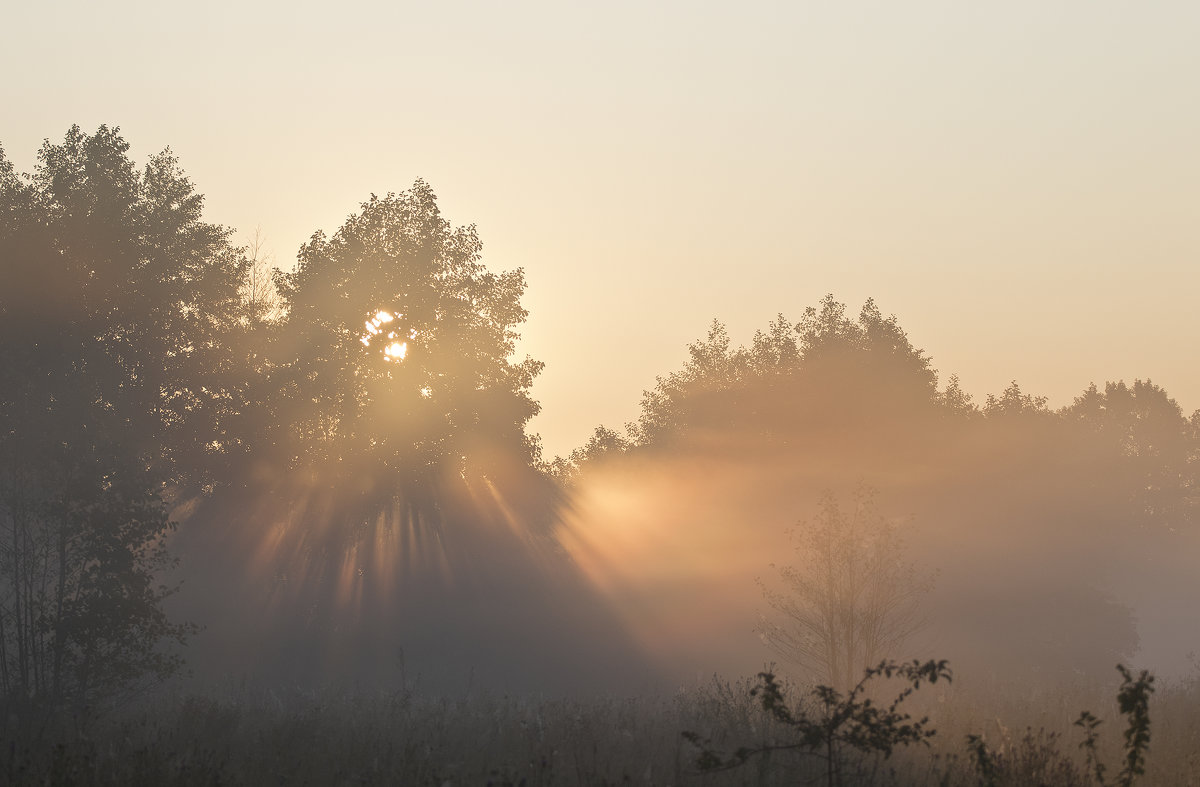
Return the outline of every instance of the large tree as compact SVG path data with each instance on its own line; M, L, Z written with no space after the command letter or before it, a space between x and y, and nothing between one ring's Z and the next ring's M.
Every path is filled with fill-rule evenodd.
M319 232L301 249L295 270L277 277L286 315L279 327L277 379L283 394L287 462L293 466L319 466L326 481L349 477L370 481L384 497L426 488L432 479L451 471L460 475L496 451L532 460L535 448L523 428L539 408L528 393L541 364L532 359L512 362L518 327L528 314L519 302L525 286L522 270L494 273L480 262L481 244L473 226L454 228L441 216L432 188L420 180L408 191L370 199L330 238Z
M92 135L73 126L60 144L44 144L34 173L21 177L0 154L0 403L0 681L5 695L88 701L171 669L177 660L158 648L164 641L181 640L188 629L167 621L160 572L170 562L162 541L170 526L163 496L176 498L211 485L232 437L228 431L244 381L235 345L245 256L229 243L229 231L201 220L202 199L167 150L139 169L128 157L128 145L116 130L102 126Z
M529 392L540 362L513 359L518 329L527 314L520 301L525 285L522 270L495 272L484 266L475 227L454 227L442 216L432 189L420 180L407 191L371 197L330 236L318 232L301 248L293 270L276 272L281 316L270 322L249 418L251 451L242 489L214 500L197 514L215 527L190 530L201 541L184 558L209 591L192 616L209 625L208 641L257 642L271 671L319 669L324 657L350 660L367 675L379 658L394 659L394 640L414 644L464 625L475 613L444 593L446 580L488 588L488 597L510 592L512 579L531 572L529 528L548 520L551 484L536 471L537 444L525 434L525 425L538 409Z
M245 385L245 370L237 348L243 306L239 287L249 264L243 252L230 243L231 230L202 220L203 201L168 149L154 156L140 170L128 156L128 144L116 130L102 126L90 136L75 126L59 144L44 143L34 173L21 179L8 166L5 174L4 285L0 300L6 352L26 353L22 368L29 372L40 366L86 377L96 389L97 405L116 414L124 423L123 443L162 473L164 481L193 488L209 483L218 459L236 437L226 433Z

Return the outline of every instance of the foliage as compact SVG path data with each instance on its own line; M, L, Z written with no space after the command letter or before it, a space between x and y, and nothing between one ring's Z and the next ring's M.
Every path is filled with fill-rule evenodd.
M613 430L603 426L597 426L591 438L580 448L575 449L566 457L557 457L548 465L547 470L560 485L569 486L588 465L621 456L632 448L632 442Z
M1048 416L1052 413L1047 407L1047 397L1028 394L1023 393L1018 382L1014 380L999 397L989 394L982 412L989 418L1012 418L1032 416Z
M755 756L775 751L797 751L820 757L825 763L826 783L832 787L843 783L846 749L889 757L897 747L927 743L936 734L927 717L916 719L899 708L922 684L952 679L946 661L900 663L884 661L865 671L862 679L844 694L829 686L819 685L810 692L810 706L789 707L783 689L772 672L759 673L760 683L752 692L760 701L764 710L791 732L793 740L740 748L727 758L712 748L711 741L693 732L683 732L684 737L701 749L696 764L701 770L712 771L739 767ZM900 679L908 684L886 705L876 704L867 694L868 684L876 677Z
M822 757L762 754L740 768L694 773L694 748L678 732L697 728L726 749L767 734L794 741L794 729L775 721L749 693L761 680L690 684L666 695L646 693L630 698L553 699L542 696L434 693L419 688L397 692L310 690L294 686L265 691L239 684L198 696L161 694L129 706L79 736L63 729L61 738L35 741L14 732L10 721L0 716L0 773L9 785L57 784L252 785L281 782L440 785L450 781L456 784L597 785L606 784L789 785L827 782ZM1010 705L1017 692L1006 686L1003 695L976 698L967 706L951 707L966 698L956 693L936 708L937 733L928 744L900 749L876 768L845 769L843 782L863 785L974 787L985 784L970 755L960 757L962 738L952 719L966 711L969 723L1017 713L1025 718L1067 722L1056 710L1069 700L1064 692ZM985 751L995 764L994 787L1089 787L1096 784L1064 744L1066 729L1026 732ZM1155 695L1157 715L1166 704L1174 711L1156 722L1155 752L1139 784L1183 785L1194 781L1197 759L1194 736L1200 713L1193 688L1172 686ZM909 703L927 698L922 690Z
M1200 444L1181 408L1163 389L1150 381L1137 379L1131 386L1122 381L1106 383L1103 391L1091 384L1063 413L1065 418L1089 431L1095 442L1094 450L1109 457L1119 471L1125 493L1135 505L1130 517L1139 524L1157 522L1175 526L1194 513L1196 490L1200 483L1197 473Z
M102 126L91 136L74 126L60 144L44 143L34 173L21 179L8 166L0 179L0 212L5 218L0 234L5 286L0 291L0 352L12 373L43 382L42 399L86 376L97 409L112 413L122 424L122 442L161 473L164 480L194 490L218 478L244 381L244 366L237 352L240 277L248 264L243 254L229 243L230 230L202 220L203 201L168 149L153 157L140 171L128 157L128 144L116 130ZM86 422L81 413L62 415L75 425ZM0 399L12 399L11 388Z
M1004 751L993 751L987 745L982 735L967 734L967 745L970 764L974 771L975 783L981 787L1025 787L1029 785L1053 785L1057 787L1091 787L1092 782L1088 774L1065 752L1060 749L1061 736L1057 733L1028 728L1018 741L1004 740Z
M174 564L162 539L173 526L144 471L104 452L104 446L36 447L4 441L5 460L19 450L22 461L7 461L0 485L0 525L5 536L0 552L0 695L13 713L32 702L44 709L71 706L78 714L175 672L183 664L179 653L163 649L164 644L183 644L193 627L169 621L162 604L173 589L161 584L160 573ZM30 462L40 447L42 455Z
M756 332L750 347L733 348L725 326L714 319L706 338L689 346L689 358L682 369L658 380L654 389L644 393L639 421L630 427L632 442L642 446L667 443L706 429L737 429L758 433L778 433L795 419L797 404L816 412L834 403L868 412L871 408L935 401L937 377L925 352L913 346L894 315L885 318L872 299L865 302L856 321L846 317L846 306L828 294L817 307L808 307L794 325L781 313L765 330Z
M44 144L35 173L20 179L0 155L0 250L5 286L0 292L0 691L10 703L83 707L175 670L180 660L160 647L183 641L190 627L169 623L161 605L171 590L161 584L161 572L172 564L163 538L171 528L163 499L211 484L227 441L225 431L236 408L235 351L229 338L236 329L237 280L246 262L228 243L228 230L201 221L202 202L168 150L154 157L140 172L127 157L128 143L103 125L93 136L72 127L60 145Z
M1117 668L1123 679L1117 696L1120 713L1128 718L1124 736L1124 764L1114 784L1120 787L1131 787L1137 777L1145 773L1146 753L1150 740L1149 699L1154 690L1153 686L1154 678L1148 671L1143 670L1136 678L1126 666L1119 664ZM1106 768L1099 758L1097 750L1098 733L1096 728L1103 722L1088 711L1083 711L1075 724L1084 730L1085 740L1079 745L1086 751L1088 763L1100 785L1107 785L1104 776Z
M821 503L821 513L812 521L799 523L793 536L797 538L797 564L778 568L788 588L783 594L762 586L768 602L780 615L781 619L761 618L759 634L776 652L845 692L856 674L883 658L895 657L907 638L923 624L918 602L933 584L931 578L921 576L904 558L904 545L896 526L877 512L874 490L860 484L849 511L843 511L834 493L826 491Z
M326 476L369 480L385 499L405 489L426 488L440 473L467 471L467 458L485 456L480 447L533 459L534 445L524 436L524 425L539 409L528 392L542 365L532 359L511 363L518 327L528 314L519 302L525 286L522 270L492 273L480 262L481 244L473 226L453 229L440 214L432 188L418 180L410 191L369 199L330 239L318 232L300 251L295 269L276 278L285 314L278 329L275 411L265 414L276 431L270 442L288 446L282 461L293 467L318 465Z
M995 787L1000 784L1029 783L1034 768L1043 772L1039 781L1046 784L1045 770L1052 767L1059 771L1059 776L1053 783L1093 783L1105 787L1109 784L1105 776L1107 769L1100 756L1099 749L1101 719L1085 709L1074 723L1084 733L1084 739L1078 746L1085 751L1088 776L1078 773L1054 747L1042 746L1037 756L1023 760L1010 754L998 753L988 747L981 734L967 734L967 747L982 787ZM1154 677L1147 671L1141 671L1136 678L1124 664L1118 664L1117 669L1123 678L1117 694L1118 711L1128 719L1124 736L1124 764L1113 786L1132 787L1138 776L1145 775L1146 755L1150 740L1149 700L1153 691ZM1027 735L1021 752L1028 754L1037 748L1031 736Z

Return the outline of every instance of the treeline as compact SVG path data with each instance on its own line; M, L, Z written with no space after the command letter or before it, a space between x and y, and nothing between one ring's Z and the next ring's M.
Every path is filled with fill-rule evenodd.
M280 664L311 658L313 642L338 633L338 659L376 647L393 669L399 644L378 645L383 630L425 625L429 649L446 649L447 610L472 610L458 631L507 628L496 619L517 608L556 630L557 646L570 646L567 619L581 617L610 644L621 639L573 582L556 540L558 518L597 467L673 466L681 457L719 456L728 465L775 470L727 497L730 522L772 522L780 510L792 518L821 489L866 476L896 505L968 530L1040 533L1039 555L1054 555L1043 530L1073 539L1082 520L1103 535L1190 532L1195 513L1200 416L1186 417L1165 391L1147 381L1092 387L1059 412L1015 385L977 407L952 378L941 388L929 358L870 301L854 319L831 295L792 323L781 316L747 346L734 348L719 323L691 348L688 362L646 394L640 419L622 432L603 428L570 456L546 463L526 425L539 409L530 392L541 363L511 359L525 312L523 272L487 270L474 227L452 227L428 184L366 200L332 236L314 233L289 271L269 270L255 248L237 245L232 230L204 220L202 199L169 150L136 167L118 130L102 126L91 135L73 126L62 141L43 145L32 173L19 174L0 150L0 698L85 707L177 670L196 621L208 627L211 653L249 637L260 645L239 655ZM179 558L194 592L181 594L167 571ZM1080 603L1089 610L1109 596L1083 589ZM422 592L453 587L433 604ZM1122 634L1110 650L1130 650Z
M850 429L853 436L866 429L936 430L980 428L995 432L1017 430L1049 444L1072 443L1079 454L1099 452L1127 467L1126 479L1145 513L1166 526L1183 525L1194 501L1200 457L1200 409L1188 417L1166 391L1149 380L1107 382L1102 390L1093 382L1069 405L1051 411L1045 397L1024 393L1017 382L977 405L952 374L939 390L938 375L925 351L913 346L894 316L885 317L872 299L863 306L856 319L847 315L846 305L828 295L793 323L781 314L747 346L733 347L724 325L714 320L706 338L691 345L684 368L658 379L655 387L644 394L639 418L620 431L600 425L585 445L549 465L556 477L569 480L591 462L629 451L664 451L715 439L757 442L764 447L798 445L819 434Z
M723 325L715 321L706 338L691 345L686 363L644 394L639 419L621 430L600 426L587 443L549 467L555 477L575 491L574 533L603 528L607 510L600 501L618 494L638 509L668 493L674 502L636 526L654 533L655 553L685 555L693 541L711 542L731 567L745 554L759 556L751 567L731 570L713 592L711 571L680 578L675 594L692 600L674 607L664 618L695 616L708 622L676 651L681 659L710 643L732 638L766 606L758 587L771 564L800 560L792 571L804 572L805 555L793 555L782 535L787 526L816 512L822 495L850 496L862 482L879 490L880 509L900 523L922 566L937 573L936 589L922 615L931 625L904 656L948 655L966 673L1051 681L1099 675L1146 644L1154 657L1179 658L1195 644L1178 622L1196 600L1186 576L1196 548L1200 454L1200 411L1187 417L1167 392L1147 379L1089 386L1067 406L1052 411L1045 398L1024 392L1017 382L977 405L952 376L941 385L928 354L914 346L896 320L868 301L856 316L830 295L793 321L781 315L746 346L733 346ZM656 589L630 589L636 604L650 605ZM581 563L596 562L587 545L575 549ZM756 663L745 655L729 662L751 671Z

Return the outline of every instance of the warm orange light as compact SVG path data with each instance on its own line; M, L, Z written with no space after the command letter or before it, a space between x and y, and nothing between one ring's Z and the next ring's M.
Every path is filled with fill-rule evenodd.
M370 348L374 339L382 334L386 334L383 352L386 360L393 361L403 360L407 354L407 342L397 341L398 330L388 330L380 326L396 321L404 316L402 314L390 312L386 310L378 310L375 315L364 322L365 332L360 336L360 340L364 346ZM409 331L409 338L415 338L415 331Z

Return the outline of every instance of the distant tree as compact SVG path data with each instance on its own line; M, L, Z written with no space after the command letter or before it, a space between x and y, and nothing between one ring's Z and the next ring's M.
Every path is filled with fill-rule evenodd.
M1067 421L1081 425L1098 439L1102 449L1114 456L1119 472L1113 480L1125 484L1136 508L1132 515L1139 521L1155 521L1175 526L1196 515L1195 502L1200 480L1197 469L1200 464L1200 437L1193 429L1196 417L1189 421L1178 404L1160 387L1147 380L1136 380L1131 387L1123 381L1107 382L1102 392L1094 383L1061 412Z
M643 393L642 413L634 429L634 439L644 445L678 437L699 426L711 425L703 422L713 415L711 404L717 403L717 418L729 415L723 396L738 390L746 380L746 351L742 348L732 350L726 326L714 319L705 338L688 346L689 358L682 369L657 379L655 389Z
M844 511L832 493L825 493L817 518L798 524L796 531L798 563L778 568L786 586L782 592L763 587L765 597L778 616L761 618L759 632L764 642L779 654L839 691L848 691L866 668L883 659L896 657L907 638L923 625L918 602L932 586L932 578L921 575L905 558L904 546L896 526L878 513L872 489L861 485L855 492L850 510Z
M714 320L705 339L689 346L689 358L681 370L657 379L655 388L644 393L640 418L630 434L637 445L663 444L690 434L716 431L761 437L786 434L795 424L818 418L828 422L842 416L852 419L884 417L898 411L910 412L937 402L936 374L923 351L913 346L894 315L885 318L873 300L866 301L856 320L846 316L846 306L828 294L817 307L808 307L794 326L782 314L764 331L757 332L750 347L732 347L725 325Z
M1023 393L1018 382L1014 380L999 397L989 394L983 409L983 414L990 418L1004 418L1054 415L1047 407L1047 397Z
M971 396L962 389L957 375L951 375L948 380L945 389L938 394L938 399L946 411L956 415L965 416L974 416L979 414L979 409L974 403Z
M265 238L260 228L257 228L246 249L249 258L241 285L240 291L246 322L252 325L277 321L283 316L283 309L274 275L274 254L267 250Z
M597 462L618 457L632 448L632 441L613 430L602 425L596 427L591 438L580 448L575 449L566 457L557 457L548 467L549 473L561 484L570 485L587 466Z
M837 372L837 366L846 366L879 383L885 382L890 386L889 396L900 394L929 398L935 394L937 377L930 360L923 351L913 346L894 315L885 318L873 299L868 299L860 311L857 322L845 317L845 306L828 294L817 307L808 307L796 327L800 337L800 346L806 363L821 370L826 375Z

